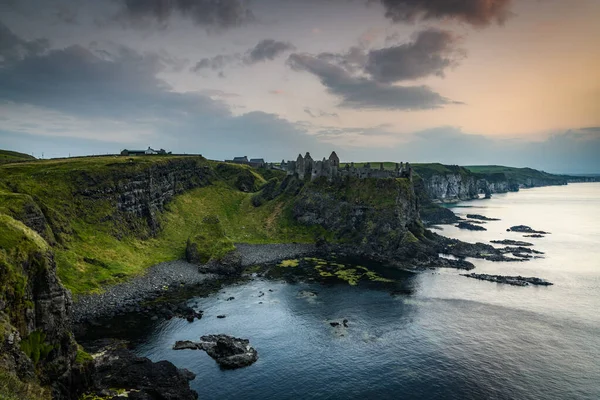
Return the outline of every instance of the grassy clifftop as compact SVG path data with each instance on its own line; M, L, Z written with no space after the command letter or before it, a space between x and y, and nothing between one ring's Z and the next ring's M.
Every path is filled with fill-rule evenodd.
M0 149L0 164L12 163L16 162L29 161L36 160L35 157L22 153Z
M233 242L257 243L288 242L311 242L315 235L308 229L293 222L286 196L280 196L257 208L252 205L252 194L270 179L282 179L283 175L268 171L252 170L247 167L209 161L201 157L158 157L96 157L0 165L0 214L24 221L29 226L37 227L42 238L53 247L60 279L74 294L100 290L102 285L115 283L134 275L159 262L183 258L187 239L202 233L205 218L216 216L226 237ZM196 187L183 189L167 202L162 210L149 211L158 229L154 230L148 228L148 216L125 212L119 209L121 202L125 204L145 186L154 184L154 171L185 171L192 169L202 172ZM185 184L167 174L164 180L175 189ZM151 193L139 203L154 201L158 193ZM120 201L121 191L128 191L128 198Z
M560 175L551 174L546 172L537 170L530 168L520 168L501 166L492 165L488 166L466 166L465 168L471 172L482 175L489 179L491 177L505 177L505 179L514 181L520 183L526 182L528 180L536 180L560 183L565 181L565 177Z

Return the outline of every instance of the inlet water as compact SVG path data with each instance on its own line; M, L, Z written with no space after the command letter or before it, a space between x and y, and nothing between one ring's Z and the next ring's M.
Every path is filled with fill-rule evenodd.
M459 275L460 270L440 269L422 273L406 278L412 294L392 295L384 291L341 284L332 286L289 284L259 280L231 287L208 297L189 300L205 312L201 320L191 323L181 320L159 322L137 342L135 352L156 361L165 359L198 375L191 385L203 399L355 399L600 399L600 184L573 184L567 186L539 188L495 196L491 199L460 203L454 211L460 214L474 213L501 219L484 225L488 230L484 232L461 231L451 226L443 226L443 235L474 242L507 239L531 241L536 249L546 253L544 258L518 263L501 263L473 260L477 273L535 276L554 282L552 287L517 287L470 279ZM223 333L249 339L259 353L258 363L240 370L224 371L203 352L170 350L176 340L198 340L201 335ZM552 233L543 238L523 238L522 234L505 231L508 227L522 224ZM332 328L329 321L349 319L348 329ZM314 299L297 295L302 289L318 292Z

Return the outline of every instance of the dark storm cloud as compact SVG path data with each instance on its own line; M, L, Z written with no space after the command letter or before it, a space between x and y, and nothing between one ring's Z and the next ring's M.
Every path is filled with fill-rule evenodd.
M445 69L457 64L457 60L463 55L456 48L456 38L451 32L435 29L427 29L416 34L412 42L396 46L370 51L365 69L374 79L380 82L395 82L416 79L432 75L443 76Z
M386 10L386 17L391 19L396 22L413 22L417 20L438 19L454 19L474 25L479 27L486 26L494 22L502 23L511 15L510 10L510 6L513 0L381 0L382 3Z
M28 41L21 38L16 35L0 21L0 65L15 62L24 58L42 53L44 51L48 48L49 42L44 39L39 39Z
M189 18L194 21L197 25L209 27L228 28L239 26L254 19L252 12L246 6L245 1L241 0L115 0L122 4L124 17L135 23L140 20L148 19L155 20L162 24L167 24L170 18L174 15L178 15Z
M413 110L437 108L452 102L425 86L396 86L382 83L363 77L354 76L340 66L334 65L309 54L291 54L288 60L288 66L297 71L306 71L318 77L321 82L330 93L342 99L340 105L349 108L378 109L391 109Z
M254 48L250 50L247 56L248 63L255 63L268 60L274 60L278 56L287 51L293 50L296 48L291 43L278 41L271 39L266 39L259 42Z

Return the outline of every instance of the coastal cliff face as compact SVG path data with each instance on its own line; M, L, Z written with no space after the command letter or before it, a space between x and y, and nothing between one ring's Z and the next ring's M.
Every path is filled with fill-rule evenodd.
M43 398L68 399L75 398L79 381L83 379L85 366L77 362L78 348L72 336L70 318L72 302L70 293L62 285L57 276L53 253L43 238L20 222L5 215L0 215L0 228L3 232L0 238L0 372L5 380L13 377L18 384L19 398Z
M420 226L418 205L412 182L407 178L385 179L356 179L352 178L332 183L321 180L306 185L295 199L293 206L293 216L299 222L306 225L319 225L332 234L335 241L342 244L347 243L352 246L352 253L379 258L385 256L396 256L404 251L407 244L418 240L411 232Z
M481 196L489 197L495 193L518 192L520 189L556 185L564 185L568 184L568 178L526 168L521 169L505 167L473 167L473 171L465 167L453 166L446 166L439 164L423 164L415 166L415 170L422 181L422 188L433 202L454 202L479 198Z
M134 168L129 169L127 163L120 164L120 169L113 171L109 174L82 174L78 180L82 185L76 188L74 195L90 201L107 201L113 205L115 214L120 214L131 221L131 217L145 218L153 235L160 226L156 215L164 209L165 205L177 195L192 189L208 185L214 176L209 166L197 157L190 158L175 159L164 163L152 164L141 170Z

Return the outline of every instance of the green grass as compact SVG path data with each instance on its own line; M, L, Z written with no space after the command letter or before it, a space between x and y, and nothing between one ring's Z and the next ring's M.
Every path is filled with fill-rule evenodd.
M36 382L24 382L18 379L18 377L12 373L4 370L0 368L0 400L51 400L51 395L50 390L40 387Z
M34 365L37 365L39 361L44 360L48 355L55 347L46 342L46 333L39 331L34 331L27 337L22 339L20 346L22 351L33 361Z
M561 182L565 180L565 176L556 175L530 168L520 168L492 165L487 166L466 166L465 168L471 172L483 175L487 178L492 178L500 176L504 177L504 179L509 179L521 183L525 182L528 179L535 179L540 180Z
M0 150L0 164L28 161L36 160L35 157L25 154L17 152L5 150Z
M157 236L149 239L142 239L132 236L117 238L108 230L82 222L74 222L74 228L81 240L73 240L66 249L56 249L59 274L64 284L76 294L80 293L100 290L101 286L118 282L125 278L142 273L148 267L161 262L184 258L187 240L203 238L207 244L208 255L219 257L232 248L231 243L247 243L310 242L314 241L314 233L288 221L285 200L274 200L258 208L251 205L251 193L243 193L221 182L212 186L195 189L179 196L166 206L166 210L159 218L162 229ZM219 232L214 231L215 227L205 223L205 219L219 217Z
M62 281L74 294L101 291L103 286L113 284L143 272L156 263L184 258L187 239L201 238L207 245L205 251L212 256L219 256L231 249L233 243L313 242L318 231L294 224L291 216L290 197L283 195L258 207L252 205L252 195L267 182L261 171L271 179L280 179L286 175L278 171L253 169L247 166L212 162L201 157L154 156L150 157L95 157L27 162L0 166L0 214L20 219L24 218L26 208L39 207L51 228L47 236L51 240L59 275ZM157 217L160 228L155 236L151 234L146 220L117 213L115 200L101 193L113 191L120 181L131 180L151 169L170 163L183 163L187 167L193 164L207 169L212 185L191 190L175 197ZM215 216L219 221L219 236L204 221ZM11 233L4 240L19 241L18 236ZM48 248L43 238L36 234L37 238Z

